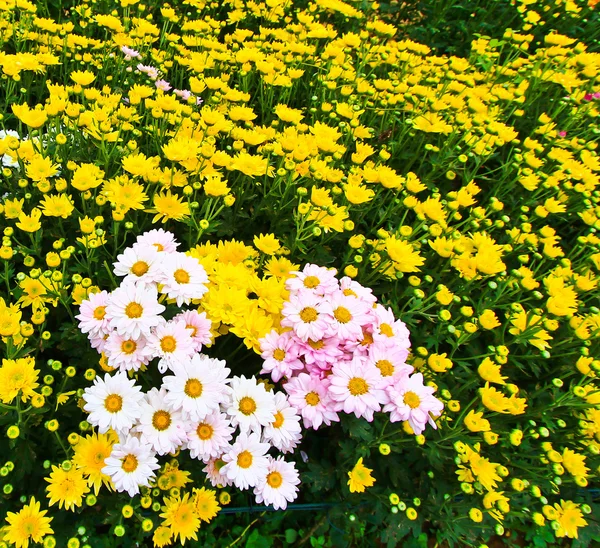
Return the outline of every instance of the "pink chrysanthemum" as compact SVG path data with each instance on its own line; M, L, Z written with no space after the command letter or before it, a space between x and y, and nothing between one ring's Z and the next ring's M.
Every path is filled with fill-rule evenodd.
M161 292L167 295L170 299L174 299L179 307L183 304L188 304L194 299L200 299L208 290L208 277L204 268L196 258L180 253L172 253L169 258L161 263L161 270L158 281L161 285Z
M294 501L297 497L298 489L300 482L299 474L295 467L294 463L284 461L282 457L275 458L268 456L268 465L266 477L260 479L254 490L257 503L264 503L268 505L272 505L275 510L286 510L288 502Z
M80 308L80 313L76 317L79 321L79 329L84 333L88 333L90 337L102 337L110 332L109 318L106 314L106 308L108 304L109 293L106 291L100 291L102 292L89 294L86 300L82 301Z
M123 337L115 330L109 335L104 347L104 351L109 366L120 369L122 371L136 371L143 365L147 365L152 358L152 351L148 346L145 337L141 336L135 340L130 337Z
M287 453L293 451L301 439L301 435L300 416L297 410L289 404L288 399L285 394L279 391L275 395L275 405L276 409L274 421L263 428L263 441L267 441L283 453Z
M133 247L136 248L140 246L153 246L157 251L170 254L175 252L179 244L172 233L161 228L148 231L141 235L139 235Z
M337 292L330 296L329 300L332 312L332 316L328 335L340 338L343 345L345 340L355 340L362 337L362 326L368 321L368 305L365 303L353 297L348 297L339 292Z
M173 321L184 321L187 329L191 331L192 340L195 352L200 352L203 346L210 346L213 341L213 336L211 332L212 323L207 317L205 312L200 313L195 310L189 310L174 316Z
M333 422L339 421L339 417L333 408L334 404L329 395L326 381L317 378L301 372L299 375L289 380L284 386L285 391L289 394L288 402L299 411L302 416L304 427L309 428L318 429L323 423L328 426Z
M403 348L399 348L395 346L390 347L380 343L374 343L369 349L367 356L364 359L367 366L373 367L378 371L381 376L382 383L379 387L384 388L394 382L396 377L413 373L413 367L407 364L408 351Z
M285 302L283 308L283 318L280 324L285 327L291 327L302 342L311 339L318 340L324 337L329 329L332 317L331 314L331 308L328 302L321 298L308 293L291 294L288 302Z
M231 486L233 482L225 475L221 472L226 463L221 457L217 458L213 458L208 461L202 471L206 474L208 479L213 487L222 486Z
M154 247L141 247L125 249L123 253L117 256L117 262L113 263L114 267L114 273L118 276L125 276L124 281L146 284L151 284L157 281L157 277L160 271L161 256Z
M317 296L322 296L331 294L339 288L339 283L336 277L337 271L334 269L329 269L313 264L308 264L299 272L291 272L295 276L286 280L286 288L291 292L307 292Z
M172 369L176 364L188 362L194 353L194 345L191 334L191 330L187 329L184 321L174 321L162 323L153 329L148 339L148 345L152 352L153 356L161 358L158 364L159 371L164 374L168 368Z
M392 310L379 305L371 309L375 319L373 334L373 338L375 342L380 342L389 346L394 345L407 350L411 347L410 338L410 334L405 324L401 321L395 318Z
M234 430L231 426L227 416L222 413L216 412L207 416L201 421L190 424L188 429L187 444L191 457L203 460L205 462L217 457L230 450L230 443Z
M340 283L340 290L343 295L356 298L367 304L371 307L378 299L372 294L372 290L363 286L348 276L341 278Z
M280 334L275 330L273 330L259 341L261 350L261 356L264 361L260 374L270 374L274 382L278 382L282 378L292 376L294 371L302 370L305 366L298 357L297 346L295 343L295 337L289 332Z

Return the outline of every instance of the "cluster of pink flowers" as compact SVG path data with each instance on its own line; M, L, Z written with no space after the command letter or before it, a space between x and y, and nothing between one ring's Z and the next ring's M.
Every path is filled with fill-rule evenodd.
M375 412L387 412L391 422L408 421L414 432L420 434L428 423L436 429L434 418L441 415L443 404L433 396L434 388L425 385L423 376L406 363L410 348L409 331L403 322L395 318L392 310L379 304L372 291L348 277L337 280L336 270L308 264L286 283L290 296L283 309L282 330L274 330L260 341L264 363L261 373L269 373L275 382L285 378L284 390L288 393L290 403L300 411L305 427L317 429L323 424L328 425L338 420L341 412L372 421Z

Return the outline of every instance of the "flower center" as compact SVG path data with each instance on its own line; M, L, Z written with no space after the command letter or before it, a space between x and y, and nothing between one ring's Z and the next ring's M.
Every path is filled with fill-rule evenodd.
M310 339L308 340L308 344L312 349L317 350L319 350L323 348L324 347L324 343L323 340L314 341Z
M191 337L193 338L196 336L197 332L197 327L193 326L195 325L187 324L186 327L186 329L191 330Z
M137 344L135 341L131 340L127 340L122 342L121 347L121 351L124 353L129 355L135 352L137 348Z
M412 409L418 408L421 402L420 398L419 397L416 393L411 391L407 391L404 395L403 397L404 403L410 407Z
M94 462L97 464L101 464L100 463L104 464L105 459L107 455L101 452L97 452L94 458Z
M379 328L381 333L387 336L388 337L393 337L394 335L393 331L390 325L386 323L382 323Z
M137 261L132 265L131 270L132 273L137 276L140 277L147 273L149 269L149 265L144 261Z
M245 450L238 455L237 460L237 465L241 468L247 469L251 466L253 462L253 457L252 455L249 451Z
M143 307L139 304L135 302L132 302L127 305L125 309L125 313L127 317L133 319L140 318L143 313Z
M369 389L367 382L362 378L354 377L350 379L348 384L348 388L352 396L359 396L363 395L367 393Z
M386 377L389 376L393 375L394 371L394 367L392 363L390 361L383 359L385 360L380 360L375 363L375 365L380 371L382 376Z
M334 312L334 315L335 319L344 324L350 322L352 319L352 314L347 308L339 306Z
M273 488L278 488L282 485L283 481L282 475L278 472L277 471L273 471L268 474L266 480L268 485Z
M316 392L312 391L312 392L307 393L305 397L305 401L306 401L308 405L315 406L320 403L320 398L318 394Z
M275 428L280 428L283 424L285 419L284 418L283 414L279 411L278 410L275 414L275 419L272 425Z
M248 416L254 413L257 408L256 403L254 399L249 397L243 397L239 403L239 409L244 415Z
M310 323L315 321L318 317L318 313L316 309L311 307L306 307L301 310L300 315L301 320L306 323Z
M163 431L168 429L172 421L171 416L169 412L163 410L159 410L153 414L152 423L153 426L156 430Z
M104 405L106 410L111 413L115 413L119 412L122 408L123 404L123 399L120 395L116 394L110 394L105 400Z
M360 342L361 346L367 346L373 343L374 341L373 337L371 333L367 333L363 331L363 338Z
M164 246L162 244L158 243L153 243L152 245L159 251L164 251Z
M273 353L273 358L278 361L282 361L285 359L286 353L284 350L277 348Z
M200 423L197 428L196 432L199 438L204 441L212 438L214 430L212 426L206 423Z
M347 288L343 290L343 294L346 296L352 296L357 297L357 294L352 290L348 288Z
M93 315L94 319L99 320L105 319L104 318L106 313L105 306L99 306L94 310Z
M189 283L190 279L189 273L186 270L182 269L177 269L174 273L173 275L175 280L178 284L185 284Z
M188 397L193 398L197 398L201 396L203 391L203 386L201 382L197 379L193 378L187 380L184 388L184 392Z
M174 352L177 346L177 344L176 340L173 336L167 335L161 339L160 344L162 351L166 353L170 353Z
M312 289L316 287L320 284L320 281L318 277L314 276L309 276L304 279L303 283L306 288Z
M127 473L131 473L135 471L138 467L138 460L136 456L132 454L128 454L122 461L122 469Z

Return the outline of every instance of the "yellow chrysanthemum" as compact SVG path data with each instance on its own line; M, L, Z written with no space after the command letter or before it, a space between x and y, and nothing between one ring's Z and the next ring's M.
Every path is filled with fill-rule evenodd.
M35 543L39 543L43 541L43 537L54 532L50 526L51 517L46 517L47 510L40 511L40 503L32 497L28 505L24 505L20 512L16 513L12 512L7 512L6 519L8 525L4 530L4 540L16 546L16 548L28 548L30 540Z
M363 464L363 458L360 457L353 469L348 473L349 479L347 483L349 487L350 492L354 493L357 492L361 493L364 492L366 487L371 487L377 481L371 475L372 469L366 468Z
M58 502L61 509L64 506L66 510L71 510L82 505L84 495L89 492L89 488L81 470L72 466L68 471L61 467L53 466L52 471L49 477L44 479L49 483L46 489L48 492L49 504L52 505Z

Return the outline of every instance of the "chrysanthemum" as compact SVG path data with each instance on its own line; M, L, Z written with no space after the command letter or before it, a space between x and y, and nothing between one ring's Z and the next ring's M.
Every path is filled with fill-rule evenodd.
M332 315L329 326L329 336L334 336L339 338L342 342L348 339L353 340L362 337L362 326L367 322L368 318L367 312L369 308L367 304L353 297L346 296L340 292L335 292L329 299Z
M110 332L109 319L106 314L106 308L108 303L109 293L106 291L100 291L102 292L89 294L87 299L82 302L80 308L80 313L75 316L79 321L79 329L84 333L88 333L93 336L102 336Z
M159 516L164 519L163 525L170 528L172 535L175 541L179 536L182 546L189 538L197 540L197 532L200 526L200 519L196 513L193 501L189 498L190 494L186 493L183 498L175 497L164 498L165 506L162 508L163 512Z
M361 456L354 467L348 474L349 479L347 483L352 494L356 492L361 493L365 491L365 487L371 487L377 481L371 475L372 470L363 465L363 459Z
M284 376L292 376L294 370L303 370L304 365L298 357L297 345L295 343L295 338L289 331L279 335L278 330L273 330L259 341L261 352L261 356L264 361L260 374L270 373L274 382L278 382Z
M37 381L39 376L39 371L35 367L35 360L31 357L19 358L21 359L11 360L3 359L0 369L0 399L3 403L10 404L18 395L24 403L35 394L35 389L40 385Z
M232 437L234 431L226 415L218 412L214 412L197 423L192 423L189 428L187 439L187 447L192 458L202 459L205 463L212 458L218 457L230 449L229 443Z
M299 375L289 380L284 386L285 391L289 394L288 402L301 413L303 420L304 427L309 428L318 429L324 422L327 426L334 422L339 421L339 417L333 408L335 402L329 397L327 386L324 381L301 372Z
M100 433L106 433L110 427L117 432L124 432L131 428L139 418L141 413L140 403L144 396L140 387L135 385L135 381L127 378L126 372L117 372L112 376L106 374L103 381L99 376L95 378L94 385L85 389L83 396L85 403L84 410L88 412L88 423L98 427Z
M434 429L438 429L430 413L436 416L440 415L443 409L443 403L432 395L436 389L424 385L422 373L416 373L393 385L387 387L386 391L390 401L384 406L383 411L390 413L390 422L408 421L415 434L420 435L428 422Z
M260 442L259 434L255 433L248 434L242 433L237 438L230 451L223 455L223 459L227 464L221 469L221 473L225 475L240 489L245 489L256 486L258 482L261 478L265 477L268 471L268 459L266 454L270 447L269 444Z
M28 548L30 540L35 543L41 543L45 535L53 534L54 532L50 526L51 517L46 517L47 510L40 511L40 503L31 497L29 504L25 505L18 513L11 512L7 512L6 519L8 525L3 528L4 535L3 540L16 546L16 548Z
M139 235L136 242L133 247L135 248L145 246L153 246L158 252L174 253L179 245L172 233L161 228L157 229L154 229Z
M299 338L303 341L307 341L308 339L317 340L321 339L328 333L332 317L331 307L327 301L309 293L302 292L298 294L291 294L289 300L284 303L281 325L285 327L291 327Z
M378 300L372 293L372 290L363 286L348 276L341 278L339 284L341 293L344 295L356 298L371 306Z
M115 445L110 456L105 461L106 465L101 472L111 477L117 491L126 491L132 497L138 494L141 486L149 486L150 481L155 475L154 471L160 467L150 445L141 441L137 437L127 436L124 442Z
M266 390L263 384L257 383L255 378L246 379L244 375L240 377L234 377L231 382L231 400L226 409L227 414L231 417L231 422L233 426L239 426L241 432L255 431L260 432L261 426L265 426L269 424L274 420L275 408L275 403L273 393Z
M158 325L162 320L160 314L165 310L164 306L158 303L158 295L156 287L139 285L125 282L115 289L109 297L106 313L113 327L122 335L136 339L141 335L148 336L152 328Z
M88 484L81 470L75 467L66 470L61 467L56 466L52 466L52 471L49 477L44 479L50 484L46 488L50 500L48 505L52 505L58 502L61 509L64 506L66 510L71 510L82 505L84 495L89 491Z
M290 405L285 394L278 391L275 395L275 420L263 428L263 441L269 442L275 447L284 453L290 452L294 450L301 438L300 416L295 408Z
M211 345L213 338L211 331L212 323L207 317L206 312L199 313L197 310L189 310L174 316L173 321L184 321L187 329L191 331L192 340L195 352L200 352L204 345Z
M152 350L148 345L145 336L134 339L128 336L122 336L115 329L108 337L103 347L103 351L107 358L108 366L119 369L122 371L136 371L143 365L147 365L153 357Z
M228 388L225 379L230 370L224 366L224 362L209 358L204 355L196 354L186 363L177 363L174 368L174 376L167 376L163 378L163 385L168 391L166 401L176 410L181 410L184 418L196 421L204 419L207 415L219 410L219 404L228 400Z
M208 461L202 471L206 474L208 479L213 487L222 486L228 486L232 485L232 481L228 477L221 472L226 463L221 457L217 458L213 458Z
M301 356L308 368L313 365L322 370L330 370L333 364L337 362L344 357L344 352L340 346L340 340L335 337L326 337L319 339L309 339L306 341L302 341L295 337L295 349L299 356Z
M183 304L188 304L194 299L200 299L208 290L208 277L204 268L196 258L180 253L172 253L169 257L169 259L162 262L160 276L158 281L162 285L161 292L165 294L171 299L175 299L179 307Z
M105 461L111 454L113 446L119 439L113 434L98 434L94 433L85 437L80 437L74 448L73 464L82 471L87 478L88 486L93 487L95 495L98 495L102 484L110 488L112 487L111 479L105 474L101 472L105 465Z
M186 427L179 412L173 411L170 405L165 400L167 393L165 389L154 388L145 394L145 398L141 402L141 416L135 430L141 434L141 439L151 445L154 451L161 455L175 452L187 439Z
M118 276L125 276L123 282L133 282L143 284L150 284L156 282L161 267L162 257L156 249L152 246L139 246L135 248L126 248L123 253L117 256L117 262L113 263L114 267L114 273Z
M202 521L210 522L217 514L221 509L216 499L216 494L214 490L210 490L203 488L193 490L193 501L196 513Z
M377 304L371 311L371 314L375 320L373 334L373 338L375 342L380 342L389 346L394 345L401 348L410 349L410 334L405 324L401 321L395 318L392 310Z
M384 388L395 381L394 378L402 375L408 375L413 372L413 367L407 364L405 360L408 356L408 351L403 348L395 346L388 346L378 343L374 343L369 349L368 353L364 360L367 367L373 367L381 374L382 383L380 387Z
M152 539L154 544L155 548L161 548L171 545L172 533L170 527L163 526L159 526L154 532Z
M158 366L160 372L165 373L168 367L172 369L175 364L188 362L191 357L194 353L194 345L191 334L191 330L188 330L184 321L168 321L160 324L154 328L148 338L148 345L153 355L160 358Z
M294 463L284 461L283 457L273 458L268 455L268 467L266 476L260 479L254 490L257 503L263 503L272 505L275 510L285 510L288 503L296 499L300 482L299 474L295 467Z
M339 289L339 284L336 277L337 271L334 269L329 269L313 264L306 264L301 272L293 272L294 276L286 281L286 286L289 291L294 292L309 292L318 296L328 295Z

